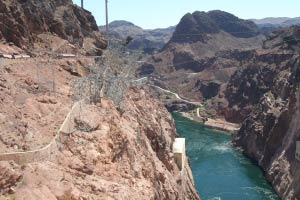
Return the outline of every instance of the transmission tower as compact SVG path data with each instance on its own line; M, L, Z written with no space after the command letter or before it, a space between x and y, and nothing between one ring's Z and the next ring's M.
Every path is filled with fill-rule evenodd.
M105 4L106 14L106 33L108 33L108 0L105 0Z
M84 8L83 1L84 0L81 0L81 8Z

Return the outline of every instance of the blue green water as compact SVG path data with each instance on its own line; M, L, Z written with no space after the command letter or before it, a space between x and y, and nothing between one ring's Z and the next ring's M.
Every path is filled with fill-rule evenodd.
M187 119L176 113L173 114L177 131L181 137L186 137L186 151L190 159L196 188L203 200L212 200L216 199L229 200L277 200L279 199L268 182L266 180L260 168L255 165L247 158L243 154L236 150L231 145L231 136L206 127L199 123Z

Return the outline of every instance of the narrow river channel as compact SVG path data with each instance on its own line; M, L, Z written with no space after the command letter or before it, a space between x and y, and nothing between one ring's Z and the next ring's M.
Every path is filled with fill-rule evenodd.
M206 127L199 123L190 120L183 117L177 113L173 113L177 131L181 137L186 137L186 150L191 162L192 169L196 187L202 199L203 200L277 200L279 199L268 182L266 181L260 168L255 165L247 158L243 154L236 150L231 145L231 138L230 134L223 133Z

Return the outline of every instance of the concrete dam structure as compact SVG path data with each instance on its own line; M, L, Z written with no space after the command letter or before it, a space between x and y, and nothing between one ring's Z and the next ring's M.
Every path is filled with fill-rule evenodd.
M176 138L173 144L173 149L174 157L175 161L178 166L180 170L183 170L185 165L186 156L185 143L185 138Z

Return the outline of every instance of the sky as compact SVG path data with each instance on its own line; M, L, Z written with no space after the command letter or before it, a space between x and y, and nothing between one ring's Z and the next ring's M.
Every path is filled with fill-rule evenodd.
M258 19L268 17L300 17L299 7L300 9L300 0L108 0L109 18L109 22L116 20L124 20L129 21L145 29L164 28L178 24L178 23L183 15L189 12L200 11L221 10L232 13L240 18L247 19L255 18ZM84 8L92 12L96 19L98 25L105 25L105 0L84 0ZM80 5L81 0L73 0L74 3Z

